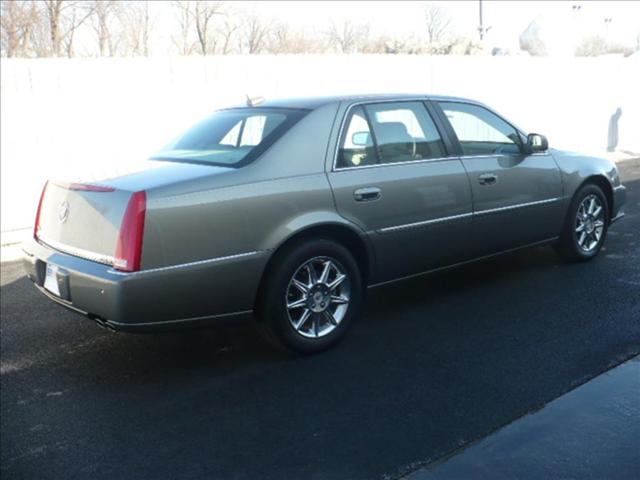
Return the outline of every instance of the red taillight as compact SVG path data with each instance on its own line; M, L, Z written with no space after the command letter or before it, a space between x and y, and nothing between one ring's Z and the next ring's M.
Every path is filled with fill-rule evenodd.
M119 233L113 267L118 270L132 272L140 269L146 208L146 191L140 191L132 194L123 217Z
M35 240L36 238L37 240L40 227L40 217L43 200L46 192L49 181L46 181L42 191L37 210L34 227L33 234Z

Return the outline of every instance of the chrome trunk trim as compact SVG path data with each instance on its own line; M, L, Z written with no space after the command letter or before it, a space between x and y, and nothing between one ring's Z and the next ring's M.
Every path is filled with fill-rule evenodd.
M80 248L67 245L57 241L44 238L40 236L36 240L43 245L57 251L67 254L99 263L108 265L112 265L114 260L113 256L106 255L93 252Z

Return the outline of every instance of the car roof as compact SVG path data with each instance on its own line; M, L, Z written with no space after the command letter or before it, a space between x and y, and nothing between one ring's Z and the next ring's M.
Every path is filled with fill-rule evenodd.
M480 102L466 98L419 93L415 94L405 93L393 93L389 94L358 94L346 95L324 96L317 96L286 98L278 98L268 99L256 106L265 107L292 108L308 109L312 110L328 104L342 102L353 103L369 101L386 101L415 99L455 101L463 101L469 103L480 104Z

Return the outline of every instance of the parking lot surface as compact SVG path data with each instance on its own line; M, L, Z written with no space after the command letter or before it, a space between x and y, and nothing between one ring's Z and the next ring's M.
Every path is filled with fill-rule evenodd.
M3 478L104 478L345 479L398 478L492 432L640 352L640 160L619 164L628 192L627 216L612 227L604 249L595 261L567 266L550 248L536 248L449 271L370 290L364 315L340 346L317 356L297 357L271 349L249 322L212 329L152 335L113 334L100 329L93 323L50 302L23 277L19 262L1 264L1 444L0 472Z

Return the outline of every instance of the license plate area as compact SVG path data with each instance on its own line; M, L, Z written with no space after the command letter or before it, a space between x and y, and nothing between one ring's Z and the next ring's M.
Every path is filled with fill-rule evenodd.
M68 301L70 300L68 275L67 271L53 264L46 264L45 271L45 278L43 286L46 290L57 297L61 298Z
M58 283L58 277L59 267L55 266L56 265L47 264L45 274L44 288L55 295L59 297L60 295L60 287Z

